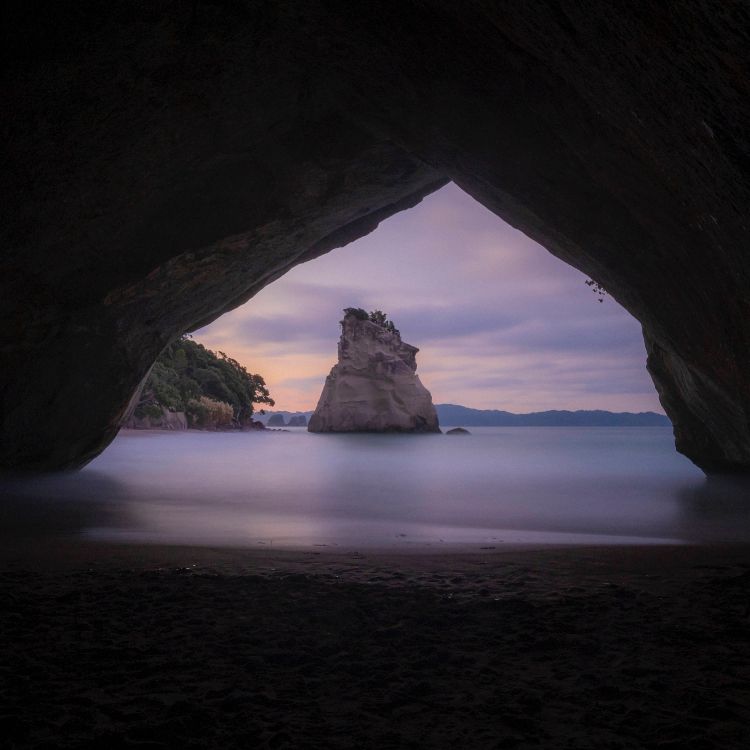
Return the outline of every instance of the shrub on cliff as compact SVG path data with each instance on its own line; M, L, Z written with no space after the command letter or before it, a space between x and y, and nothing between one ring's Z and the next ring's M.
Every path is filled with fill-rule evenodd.
M360 320L368 320L369 318L368 313L364 309L360 308L348 307L343 310L345 317L352 316Z
M363 321L369 321L395 334L400 335L399 331L395 326L392 321L387 319L387 314L380 310L376 310L372 311L368 314L364 309L360 308L348 307L343 310L345 317L352 316Z
M190 400L187 404L185 410L189 426L194 427L227 427L232 425L234 418L234 413L232 407L227 403L212 399L202 395L200 398Z
M156 362L142 391L139 403L135 412L137 417L145 416L152 407L164 407L172 411L183 411L194 414L196 426L211 412L223 419L226 411L218 412L215 407L202 403L203 398L225 405L231 414L228 422L247 423L253 414L254 404L274 405L264 380L260 375L250 373L236 361L222 352L214 353L198 343L183 337L166 348Z

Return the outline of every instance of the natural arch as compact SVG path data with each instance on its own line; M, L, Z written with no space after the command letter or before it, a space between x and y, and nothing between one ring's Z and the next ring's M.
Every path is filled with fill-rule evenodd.
M53 16L22 3L9 21L3 84L9 116L4 135L9 148L1 178L8 216L2 230L2 411L0 465L5 469L51 469L81 466L113 438L128 403L161 348L176 335L204 324L246 300L289 268L373 230L381 219L410 206L450 179L509 223L605 286L643 325L652 376L675 429L677 448L709 472L750 470L750 316L748 312L750 169L750 18L744 4L713 3L614 8L563 1L543 4L411 2L392 4L215 1L184 4L56 4Z

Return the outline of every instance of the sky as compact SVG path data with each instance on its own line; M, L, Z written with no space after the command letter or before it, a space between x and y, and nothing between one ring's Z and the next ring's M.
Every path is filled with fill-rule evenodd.
M257 294L253 299L192 335L210 349L227 352L251 372L263 375L279 410L314 410L326 376L335 362L343 307L385 310L400 330L403 340L419 348L418 375L437 403L454 403L477 408L524 412L554 409L596 409L663 412L645 366L645 351L639 323L608 296L602 304L585 282L586 277L498 218L451 183L422 201L418 206L389 218L366 237L295 268Z

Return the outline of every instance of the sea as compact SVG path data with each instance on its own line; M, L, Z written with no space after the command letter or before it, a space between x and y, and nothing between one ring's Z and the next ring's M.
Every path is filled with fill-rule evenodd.
M497 549L505 545L568 545L742 543L750 542L750 485L745 481L707 477L675 449L670 428L602 427L472 427L469 435L312 434L301 428L247 432L196 432L122 431L106 451L80 472L2 482L1 533L19 535L31 530L103 541L249 547L416 550Z

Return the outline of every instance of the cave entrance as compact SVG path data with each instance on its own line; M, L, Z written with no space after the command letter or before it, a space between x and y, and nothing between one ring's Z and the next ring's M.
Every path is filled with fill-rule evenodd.
M218 545L412 548L466 543L490 550L504 543L668 544L703 534L685 514L681 493L699 493L700 471L674 451L669 427L506 427L469 425L470 438L436 435L310 434L302 427L284 425L285 434L268 431L219 434L192 430L150 441L143 435L126 434L89 467L123 483L126 508L137 506L135 537ZM657 396L644 367L645 352L639 324L609 296L600 302L581 274L511 227L452 184L425 198L418 206L389 218L369 235L288 272L244 305L194 333L194 339L215 351L223 351L265 377L279 412L311 412L335 357L343 307L386 310L408 343L419 347L418 372L439 410L444 403L521 413L561 410L658 411Z
M287 433L183 430L167 435L127 431L77 475L54 484L54 493L93 509L81 532L105 540L262 547L433 548L454 544L492 550L503 544L652 544L746 536L749 526L724 517L709 525L689 510L705 500L699 470L674 451L670 428L497 427L469 425L470 438L435 435L311 434L299 427L285 427ZM193 333L194 340L215 351L224 352L264 378L277 404L274 411L311 412L334 360L343 307L386 310L406 341L420 348L417 371L439 410L445 404L518 413L558 410L661 411L644 364L644 346L639 324L608 295L600 302L582 274L498 218L451 183L409 210L393 215L369 235L292 270L259 292L251 301ZM98 498L106 493L108 513L102 516ZM440 418L442 428L460 426Z

